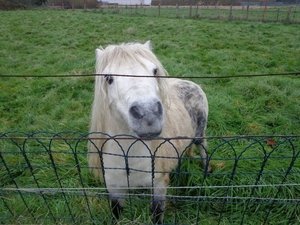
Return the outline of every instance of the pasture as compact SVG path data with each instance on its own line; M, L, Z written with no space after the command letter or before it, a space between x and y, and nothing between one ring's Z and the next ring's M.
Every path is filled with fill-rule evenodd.
M169 193L172 200L167 206L165 218L166 223L195 224L232 224L278 224L299 223L299 206L292 203L300 194L299 182L300 178L299 139L274 138L277 147L265 145L269 138L233 138L237 135L300 135L300 76L292 75L250 77L246 74L280 74L300 71L300 30L298 24L265 23L229 21L212 21L200 19L164 18L110 14L102 14L97 11L30 10L26 11L1 11L0 24L0 134L16 138L0 139L0 199L0 223L21 224L36 223L51 224L54 216L57 224L80 223L92 224L90 217L97 224L110 224L110 213L104 189L88 189L103 187L90 176L86 158L87 146L86 135L88 131L93 93L94 76L84 76L95 72L95 50L98 46L126 42L141 42L152 41L154 52L171 76L182 77L198 77L189 79L201 85L207 96L209 104L208 136L233 136L229 139L208 139L208 152L211 156L214 173L205 177L197 159L183 159L180 170L186 173L172 173L171 186L183 186L178 189L170 189ZM120 224L128 224L131 219L137 224L150 223L148 197L146 192L129 200ZM64 193L54 193L50 191L45 194L13 191L16 186L23 188L70 188ZM279 184L280 183L299 184L291 187L259 186L255 188L215 188L219 186ZM257 202L252 198L281 198L289 201ZM71 193L71 188L85 187L90 191ZM208 196L208 199L189 201L189 196ZM49 141L48 136L76 138L72 140L60 139ZM22 136L27 138L28 134L41 139L17 139ZM41 77L41 75L60 75L56 77ZM241 77L221 78L239 74ZM186 188L193 187L204 186L208 188ZM25 155L20 149L28 151Z

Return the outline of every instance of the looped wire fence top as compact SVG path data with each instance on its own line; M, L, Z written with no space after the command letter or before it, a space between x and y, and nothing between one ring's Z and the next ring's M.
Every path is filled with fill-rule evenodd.
M196 151L194 157L178 156L179 165L171 174L171 184L168 188L165 220L167 224L247 224L250 220L259 224L294 224L299 223L300 203L300 135L278 135L271 136L206 137L209 145L207 151L213 167L213 173L207 175L200 166L201 159ZM105 186L97 181L90 175L87 160L87 142L91 141L86 134L69 131L58 133L47 132L27 133L15 131L0 134L0 223L13 224L17 223L26 224L40 223L47 224L111 224L112 220L107 193ZM126 198L126 206L124 212L117 224L151 224L149 204L151 200L151 187L135 188L127 187L130 191ZM127 135L112 136L102 133L110 141L117 141L121 139L132 140L132 144L148 141ZM190 137L177 137L173 138L161 138L161 144L172 143L174 139ZM122 149L121 157L131 157L128 153L129 149ZM123 168L130 171L135 168ZM138 171L144 173L153 171ZM144 157L156 157L154 155ZM115 168L103 168L114 170Z

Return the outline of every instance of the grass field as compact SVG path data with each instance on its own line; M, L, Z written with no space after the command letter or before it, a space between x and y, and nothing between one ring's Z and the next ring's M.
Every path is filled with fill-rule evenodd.
M0 134L16 130L28 133L40 132L37 137L61 136L68 137L81 137L87 134L93 94L93 76L67 77L63 75L82 75L94 73L95 56L94 51L97 46L125 42L144 42L151 39L153 50L171 76L196 77L260 74L276 74L300 71L300 25L227 21L215 21L178 18L162 18L108 14L102 14L97 11L30 10L26 11L1 11L0 24L0 76ZM253 138L209 139L209 151L215 172L210 176L205 178L196 158L191 160L184 159L180 169L186 173L172 175L172 186L206 186L206 189L170 189L169 194L173 196L207 196L207 199L180 198L170 197L166 214L166 223L193 224L232 224L280 224L299 223L299 206L292 199L299 199L300 189L299 138L290 139L275 137L276 147L271 148L264 143L269 138ZM11 140L0 139L0 189L0 224L51 224L56 217L56 224L93 223L87 219L94 218L95 224L110 224L110 216L107 199L101 196L104 192L91 190L84 195L76 193L35 193L8 191L2 188L57 188L100 187L89 174L86 159L86 140L21 140L12 138ZM210 110L207 135L300 135L300 78L292 76L280 76L225 78L191 78L202 86L208 97ZM149 222L149 198L143 194L138 197L133 196L128 203L120 224L128 224L130 219L139 224ZM215 186L248 185L268 185L281 183L294 184L298 186L268 186L228 188L208 188ZM24 136L23 132L9 133L11 137ZM46 74L62 76L41 78L37 76ZM21 79L2 75L24 75ZM71 131L58 136L57 132Z

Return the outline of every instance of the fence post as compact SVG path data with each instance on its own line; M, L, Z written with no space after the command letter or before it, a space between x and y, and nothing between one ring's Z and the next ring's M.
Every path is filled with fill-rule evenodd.
M117 4L112 5L114 6L114 13L117 13Z
M199 6L199 2L197 2L196 9L196 18L199 18L199 12L198 14Z
M137 3L135 6L135 14L137 14Z
M160 17L160 2L158 5L158 17Z
M103 10L102 5L103 4L99 3L99 10L102 14L103 12Z
M279 18L279 13L280 7L279 9L278 7L277 12L276 22L278 22Z
M287 14L286 22L289 23L290 23L290 15L292 10L292 6L290 6L290 7Z
M192 15L192 5L190 5L189 16L191 19Z
M266 0L264 9L261 22L264 22L264 18L268 4L268 0Z
M87 11L86 0L84 0L84 11Z
M249 15L249 6L250 8L249 3L248 1L247 10L246 21L248 21Z
M232 4L230 7L229 19L231 22L232 18Z
M176 5L176 18L178 18L179 8L178 2Z

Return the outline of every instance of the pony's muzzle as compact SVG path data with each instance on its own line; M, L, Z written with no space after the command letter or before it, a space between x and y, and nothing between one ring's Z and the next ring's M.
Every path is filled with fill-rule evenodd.
M148 100L138 101L132 103L129 109L129 113L131 122L130 124L135 133L140 137L153 137L158 136L162 132L163 124L163 107L161 102L159 99L155 98L155 99Z

